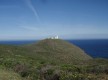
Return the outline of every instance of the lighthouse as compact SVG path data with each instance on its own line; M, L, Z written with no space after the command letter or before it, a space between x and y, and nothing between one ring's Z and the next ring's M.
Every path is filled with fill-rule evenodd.
M54 39L59 39L58 35L54 37L56 38Z
M49 38L50 39L59 39L58 34L57 36Z

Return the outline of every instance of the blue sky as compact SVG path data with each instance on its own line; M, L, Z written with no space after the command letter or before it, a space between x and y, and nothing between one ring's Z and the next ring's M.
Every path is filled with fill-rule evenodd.
M108 39L108 0L0 0L0 40L22 40L29 39L27 40L36 39L41 39L52 36L59 35L61 38L66 39Z

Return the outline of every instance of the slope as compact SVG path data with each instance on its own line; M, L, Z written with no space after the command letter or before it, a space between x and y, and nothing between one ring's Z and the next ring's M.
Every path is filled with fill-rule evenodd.
M31 55L35 55L34 57L38 56L38 58L42 58L40 59L44 60L52 61L55 62L53 61L58 62L71 63L75 62L73 63L77 63L77 62L86 60L93 59L82 50L78 47L70 43L63 40L57 39L46 39L44 40L39 41L39 42L24 46L26 48L29 50L31 50Z

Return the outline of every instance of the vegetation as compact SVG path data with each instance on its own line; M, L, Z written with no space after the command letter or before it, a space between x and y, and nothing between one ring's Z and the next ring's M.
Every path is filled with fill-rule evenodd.
M48 39L44 40L43 40L37 43L20 46L2 45L0 45L0 80L108 80L108 60L106 59L93 59L85 53L79 48L74 45L72 45L69 43L62 40L53 40Z
M51 62L58 63L78 63L84 61L82 60L86 60L93 59L89 56L82 50L78 47L63 40L57 39L44 39L46 40L42 40L37 43L35 43L30 45L26 45L23 47L31 51L32 51L30 55L32 54L33 56L35 55L39 57L37 58L41 58L42 61L42 58L45 62L45 60L48 61L50 60Z
M22 80L22 78L16 73L12 71L4 69L0 69L0 80Z

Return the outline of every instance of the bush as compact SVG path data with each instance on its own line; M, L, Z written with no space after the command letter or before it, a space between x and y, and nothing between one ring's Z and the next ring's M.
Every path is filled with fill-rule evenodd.
M18 65L14 66L14 71L18 73L23 77L27 77L29 74L29 69L26 65L22 64L16 64Z
M80 73L81 71L81 69L79 67L67 65L65 65L60 68L63 70L69 72L75 73L76 72Z
M69 74L63 73L62 73L60 77L60 80L86 80L87 78L85 75L77 73L72 74L71 72L70 74L68 73Z
M95 74L103 73L107 73L108 69L106 65L91 65L93 66L88 66L85 68L87 73L97 73Z

